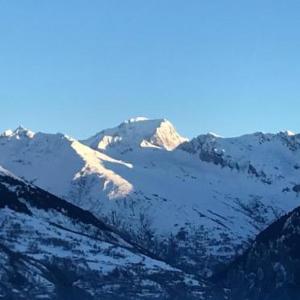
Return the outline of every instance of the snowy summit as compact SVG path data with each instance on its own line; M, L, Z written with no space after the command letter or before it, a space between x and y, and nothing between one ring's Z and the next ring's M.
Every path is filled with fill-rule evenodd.
M173 125L167 119L161 119L151 120L144 117L138 117L136 118L132 118L122 123L117 127L105 130L100 132L94 136L81 142L92 148L98 150L111 150L116 149L120 151L130 151L134 148L139 147L158 147L167 150L172 150L182 143L188 140L179 135Z

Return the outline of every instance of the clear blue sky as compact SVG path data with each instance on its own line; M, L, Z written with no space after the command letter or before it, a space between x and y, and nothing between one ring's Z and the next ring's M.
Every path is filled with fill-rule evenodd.
M80 138L88 136L104 128L116 125L125 119L135 116L162 117L170 119L181 133L189 137L210 131L229 136L255 131L278 131L286 128L300 133L300 0L275 1L265 0L240 1L220 0L191 0L187 1L167 0L108 0L104 1L98 0L53 0L49 1L31 0L0 0L0 129L13 128L21 124L36 131L61 132Z

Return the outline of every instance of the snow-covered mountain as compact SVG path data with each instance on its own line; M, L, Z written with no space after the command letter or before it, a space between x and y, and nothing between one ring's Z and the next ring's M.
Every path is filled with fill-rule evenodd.
M77 207L19 179L4 169L0 167L0 222L1 226L0 235L0 299L7 299L111 299L202 299L202 292L204 285L191 276L163 262L148 256L148 252L120 236L116 231L88 212Z
M300 136L288 131L275 134L265 134L260 132L242 136L238 138L222 138L213 134L201 135L191 141L180 146L181 149L199 156L200 160L224 167L254 175L264 183L269 184L282 182L287 173L296 180L298 173L297 171L300 167L297 156L300 148Z
M222 138L212 134L202 135L190 141L183 138L179 135L169 121L137 118L125 122L115 128L102 131L91 138L81 142L61 134L34 133L23 128L6 132L0 136L0 164L34 184L87 210L126 233L139 244L170 263L186 270L210 275L212 270L217 270L220 263L227 262L246 248L250 240L268 225L282 215L300 204L297 195L299 191L300 153L300 136L287 133L269 134L257 133L235 138Z
M112 153L114 149L119 152L125 153L132 150L136 147L156 147L163 148L167 150L172 150L185 141L188 140L179 135L173 125L168 120L162 119L152 120L142 117L136 117L128 120L120 124L118 127L105 130L86 140L82 141L82 143L87 145L96 150L106 152L111 151Z

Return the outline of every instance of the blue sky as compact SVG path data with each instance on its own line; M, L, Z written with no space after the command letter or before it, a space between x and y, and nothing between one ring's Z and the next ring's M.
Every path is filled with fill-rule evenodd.
M300 133L300 59L300 1L288 0L284 1L254 0L250 1L154 0L143 1L137 0L94 0L85 1L69 0L33 1L1 0L0 5L0 129L13 128L21 124L36 131L61 132L80 138L86 137L104 128L113 126L130 117L139 116L170 119L181 133L189 137L210 131L226 136L231 136L254 131L277 131L287 129Z

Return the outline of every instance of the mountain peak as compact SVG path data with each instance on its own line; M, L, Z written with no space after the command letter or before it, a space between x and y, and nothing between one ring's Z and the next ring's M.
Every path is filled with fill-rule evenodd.
M185 141L187 140L180 136L172 124L167 119L148 119L144 117L139 117L135 118L132 118L120 124L119 126L102 131L90 138L81 142L97 150L104 151L110 149L117 149L123 151L133 148L137 146L142 148L151 147L162 148L168 150L172 150Z
M22 138L23 137L31 138L34 137L35 133L21 125L14 130L9 129L5 131L0 135L3 137L14 137L18 139Z

